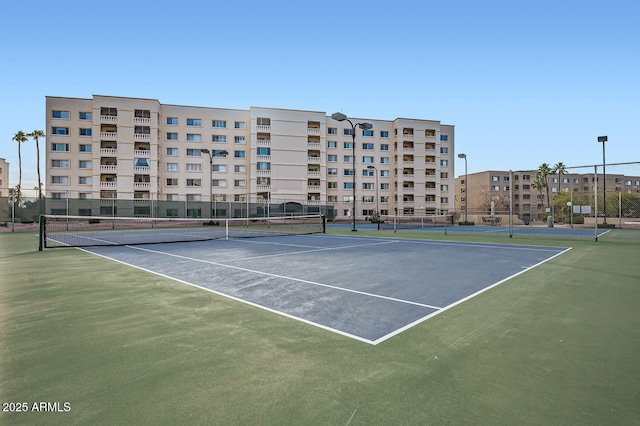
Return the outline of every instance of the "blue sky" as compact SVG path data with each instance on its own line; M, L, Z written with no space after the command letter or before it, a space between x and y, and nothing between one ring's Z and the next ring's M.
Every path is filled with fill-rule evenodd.
M603 153L596 136L608 135L607 162L640 161L640 5L634 1L541 1L525 3L508 1L389 2L377 1L307 2L281 0L218 3L199 0L175 4L139 1L81 2L8 2L0 15L0 156L11 162L11 186L18 184L17 144L11 140L17 131L45 130L45 96L90 98L94 94L158 99L161 103L244 109L260 106L344 113L354 117L391 120L398 117L439 120L456 126L456 153L466 152L470 171L536 169L541 163L563 162L569 166L601 163ZM35 187L35 148L32 141L23 145L23 188ZM456 160L456 176L464 172L463 160Z

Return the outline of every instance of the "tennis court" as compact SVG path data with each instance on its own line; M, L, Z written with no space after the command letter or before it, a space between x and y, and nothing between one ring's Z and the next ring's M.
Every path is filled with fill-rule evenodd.
M244 239L224 239L183 243L89 247L83 250L212 292L370 344L377 344L462 302L567 251L563 247L522 246L480 243L470 243L313 234Z

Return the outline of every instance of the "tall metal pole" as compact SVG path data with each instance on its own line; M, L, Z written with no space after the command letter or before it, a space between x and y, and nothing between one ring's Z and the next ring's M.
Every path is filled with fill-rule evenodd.
M352 127L352 145L353 167L353 186L352 190L353 192L352 199L353 197L352 218L352 230L353 232L357 231L356 226L356 165L355 132L355 125L349 120L348 120Z
M606 172L605 149L605 144L608 140L608 136L600 136L597 138L598 142L602 142L603 154L603 214L604 216L603 225L607 225L606 199ZM597 224L597 217L596 222Z

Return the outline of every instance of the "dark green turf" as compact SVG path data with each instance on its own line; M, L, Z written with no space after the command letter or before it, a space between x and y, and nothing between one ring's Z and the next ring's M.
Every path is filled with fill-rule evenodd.
M617 230L595 241L546 238L462 235L428 236L456 240L571 246L572 250L375 347L74 249L59 249L37 252L37 239L30 234L0 234L0 401L18 403L69 402L70 412L0 413L0 424L83 424L364 425L439 424L570 425L637 424L640 417L640 314L640 232ZM375 231L362 231L357 235L382 235ZM426 234L401 234L414 237Z

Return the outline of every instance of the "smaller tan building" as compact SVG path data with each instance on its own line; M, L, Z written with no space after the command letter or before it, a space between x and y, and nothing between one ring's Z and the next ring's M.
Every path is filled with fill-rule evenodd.
M0 197L7 197L9 194L9 190L10 186L9 181L9 164L4 158L0 158Z

